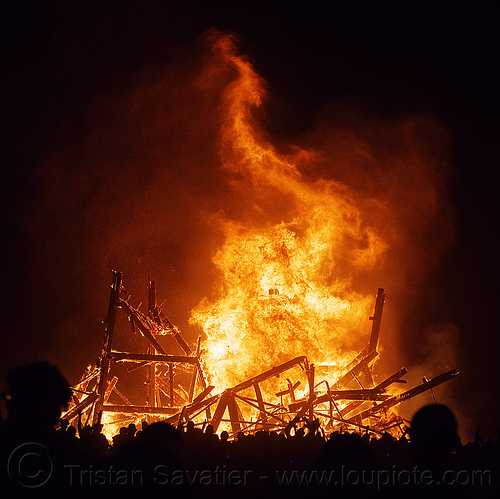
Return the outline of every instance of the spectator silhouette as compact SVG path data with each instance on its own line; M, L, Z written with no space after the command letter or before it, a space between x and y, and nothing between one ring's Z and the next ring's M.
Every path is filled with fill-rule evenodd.
M123 427L113 439L112 450L102 432L102 423L82 427L79 413L79 432L65 420L60 420L61 410L70 400L71 390L57 368L46 362L21 367L8 373L7 420L0 420L0 497L18 497L26 493L34 497L151 497L215 497L219 499L237 497L288 497L336 497L361 498L370 497L406 498L480 497L486 491L489 497L500 497L496 486L500 459L500 442L482 436L478 428L474 441L463 446L458 445L457 424L451 409L437 404L422 408L414 415L408 444L405 434L398 439L388 433L371 438L366 428L358 433L333 432L326 443L318 421L306 422L301 427L295 426L294 436L284 432L261 430L250 436L240 431L233 440L225 430L218 436L212 425L205 422L202 428L191 420L176 428L165 422L143 423L139 432L134 424ZM13 451L27 442L35 443L35 449L45 448L50 455L51 475L49 481L40 488L28 489L13 480L7 472L7 463ZM448 470L488 470L484 480L485 487L461 483L449 484L443 482L444 472ZM400 482L394 478L401 470L406 478L415 465L421 470L431 470L434 480L431 484ZM218 481L233 471L252 470L245 485L228 482L223 486ZM36 477L42 461L28 454L22 463L30 477ZM377 472L384 472L383 477L391 477L390 482L381 482L381 489L372 479ZM127 483L112 482L108 479L118 472L126 473ZM314 477L331 477L333 481L315 482ZM294 480L279 482L285 471ZM202 472L208 475L210 483L201 483ZM63 467L69 463L72 467L71 484L68 470ZM173 476L183 477L182 483L174 483Z
M45 497L59 497L68 492L60 487L62 463L66 461L71 452L63 430L58 433L55 428L60 419L62 409L67 406L71 398L71 389L57 367L45 362L38 362L11 370L7 375L6 405L8 417L0 433L0 497L18 497L24 496Z
M51 433L60 419L62 409L66 408L71 398L71 389L57 367L45 361L27 365L10 371L7 375L8 388L6 405L9 422L18 431L35 434Z
M423 407L415 414L412 421L410 435L410 442L415 456L416 464L423 469L429 469L436 472L443 471L449 462L452 452L458 443L457 423L454 414L448 407L438 404L434 404Z

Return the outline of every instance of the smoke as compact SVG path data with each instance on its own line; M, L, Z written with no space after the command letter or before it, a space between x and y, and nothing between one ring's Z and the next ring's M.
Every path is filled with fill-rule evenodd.
M204 296L213 296L218 275L211 260L225 237L217 220L221 217L242 222L255 215L257 199L262 222L287 216L286 203L278 208L264 185L261 191L241 173L222 168L227 159L220 151L224 117L223 97L237 77L237 70L213 50L214 40L232 44L231 40L211 30L166 68L144 71L132 78L130 87L118 94L95 95L82 116L70 116L61 126L61 139L46 150L46 159L33 176L34 194L23 206L26 241L35 257L25 273L37 276L26 300L41 300L39 315L55 332L39 354L57 363L72 381L77 378L85 365L99 354L102 338L100 319L104 319L111 268L124 271L125 285L136 301L144 300L147 276L156 279L160 299L168 316L192 342L200 331L187 324L191 311ZM434 339L444 336L434 302L442 300L428 286L430 277L453 240L453 216L447 190L450 167L450 138L446 129L431 116L384 118L360 106L334 104L319 112L315 128L299 136L278 140L275 147L296 159L297 173L305 183L334 182L347 189L359 212L364 227L370 227L385 244L385 251L369 266L350 266L345 273L355 291L367 296L383 286L388 292L381 340L383 373L406 364L428 368L435 375L436 357L428 358ZM261 138L273 140L265 131L266 115L262 110L251 109ZM451 335L449 353L452 364L453 339ZM434 312L422 318L422 313L431 308ZM273 95L258 96L264 102ZM359 241L353 241L353 250L359 247Z
M39 348L37 355L56 361L71 381L78 378L86 364L100 353L103 331L100 321L105 318L112 269L123 270L125 277L125 286L137 304L146 297L147 277L156 278L160 303L165 301L164 312L182 327L186 325L189 312L213 278L210 257L216 246L217 234L207 228L208 215L232 203L232 194L219 170L218 133L220 126L216 111L227 76L216 74L222 81L208 82L205 67L206 47L200 42L165 68L148 70L132 76L130 86L119 93L95 95L82 114L67 116L58 131L59 138L45 152L45 160L31 177L33 195L20 206L20 219L31 258L25 264L25 280L30 283L24 300L35 307L34 320L24 329L46 337L44 341L37 341Z
M314 177L333 178L346 184L352 191L365 223L374 228L387 245L387 249L376 266L354 275L353 285L366 293L379 287L385 287L387 294L386 314L384 318L382 346L399 347L404 358L412 363L422 362L427 354L419 346L422 335L432 336L432 321L438 319L436 309L443 303L430 284L433 272L437 269L441 258L452 245L454 237L453 211L448 189L451 172L450 156L451 138L445 127L430 116L400 117L390 120L368 114L361 106L351 107L347 110L337 105L320 114L318 129L308 134L303 142L317 151L316 162L307 172Z

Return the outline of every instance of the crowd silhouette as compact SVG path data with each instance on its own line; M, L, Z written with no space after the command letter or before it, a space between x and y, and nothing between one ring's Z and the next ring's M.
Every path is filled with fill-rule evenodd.
M324 497L372 498L385 497L499 497L500 440L484 439L478 429L473 442L462 445L458 436L456 420L450 408L437 404L422 407L413 418L410 433L397 439L387 433L376 435L366 430L362 432L335 432L326 437L316 421L302 421L291 434L260 430L253 434L240 433L231 441L227 432L216 433L210 424L200 427L191 422L175 427L165 422L123 426L109 443L102 431L102 425L82 426L80 418L76 427L61 419L61 410L70 402L71 390L57 368L44 361L19 368L8 373L6 399L7 419L0 419L0 497L188 497L192 498L219 497L293 498Z

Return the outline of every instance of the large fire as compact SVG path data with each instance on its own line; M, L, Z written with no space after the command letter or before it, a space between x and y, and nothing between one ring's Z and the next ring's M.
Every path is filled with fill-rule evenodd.
M296 164L304 163L313 153L296 148L293 154L279 154L265 138L252 114L264 96L263 83L249 62L237 54L231 37L221 36L213 46L221 60L237 71L237 78L225 89L223 107L226 114L221 136L225 168L257 192L252 208L257 215L253 221L243 223L221 218L225 240L213 259L221 277L217 298L213 300L204 299L193 311L191 322L202 327L207 336L204 345L206 364L212 367L212 381L219 390L257 374L265 366L273 366L300 354L317 363L340 367L352 359L367 338L368 318L373 308L373 299L354 292L345 271L338 273L338 259L354 267L373 267L387 246L374 229L365 225L347 187L341 183L330 181L314 181L304 178ZM264 221L259 215L271 198L285 214L279 223ZM248 202L243 196L241 202Z
M211 55L191 83L201 94L212 84L223 88L216 112L219 122L218 144L225 178L236 198L236 217L222 210L214 216L224 239L211 259L219 274L211 296L203 298L191 312L190 324L204 330L203 342L192 349L156 304L156 291L150 288L148 311L144 313L133 307L121 286L121 273L115 273L111 296L103 350L99 361L76 386L75 405L66 415L74 419L78 411L87 411L87 421L102 422L109 438L125 422L164 419L176 425L190 420L198 424L213 423L215 430L228 429L233 437L240 430L254 431L259 428L287 430L307 414L309 422L316 418L331 430L339 424L347 428L372 426L379 433L395 427L401 432L402 419L390 417L393 406L456 376L452 370L403 393L393 386L408 372L403 368L382 381L372 374L372 365L377 356L378 331L385 294L380 288L374 314L373 282L359 283L374 269L386 269L384 285L396 286L401 294L412 268L415 285L450 238L433 236L449 222L435 223L441 206L439 196L442 183L432 160L426 163L430 149L416 145L416 125L405 123L396 132L409 151L389 153L382 147L389 163L386 180L381 181L381 195L371 198L370 189L358 187L364 182L343 182L309 174L320 162L323 169L332 155L310 147L273 145L256 115L266 95L265 84L248 61L238 53L232 36L211 32ZM111 345L116 309L125 310L133 330L148 340L146 353L117 352ZM135 405L116 389L117 377L109 378L114 362L135 363L127 372L138 371L146 379L147 397ZM177 352L161 344L166 335L172 335L177 343ZM364 149L360 155L369 159L368 168L378 163ZM426 238L433 237L433 255L425 248ZM383 177L380 171L372 172L375 183ZM383 266L391 251L391 266ZM369 318L375 320L371 335Z

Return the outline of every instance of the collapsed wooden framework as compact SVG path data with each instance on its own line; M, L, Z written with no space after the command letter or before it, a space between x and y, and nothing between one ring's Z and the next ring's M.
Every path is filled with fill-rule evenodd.
M225 427L232 437L240 432L251 433L260 430L291 432L298 424L317 422L327 433L339 429L362 429L376 433L395 430L405 433L406 421L390 411L392 407L456 377L459 373L455 370L448 371L402 393L392 396L387 393L388 387L395 383L407 383L402 379L408 371L403 368L376 385L373 378L373 364L378 355L377 349L385 297L384 289L378 288L369 343L345 369L342 375L331 385L324 379L319 379L315 365L304 356L299 356L212 396L214 386L210 384L203 363L199 339L195 350L191 349L176 326L172 324L157 305L155 282L150 280L148 290L148 313L144 314L129 304L130 295L123 299L122 273L114 271L102 352L95 366L90 367L73 389L73 405L62 417L72 421L78 416L85 417L86 422L99 423L104 413L114 414L116 424L138 419L163 420L178 426L189 421L212 425L215 432ZM110 377L112 365L122 362L132 363L129 372L143 367L147 368L147 405L135 405L117 388L118 376ZM116 317L118 308L125 312L135 333L139 333L149 342L145 353L120 352L112 349ZM171 335L185 355L170 355L158 340L166 334ZM263 386L278 377L283 389L271 393L268 386L264 391ZM112 393L121 400L120 405L108 402ZM299 391L300 380L290 381L293 376L303 378L305 383ZM184 373L183 382L179 381L178 373ZM186 385L186 374L190 379Z

